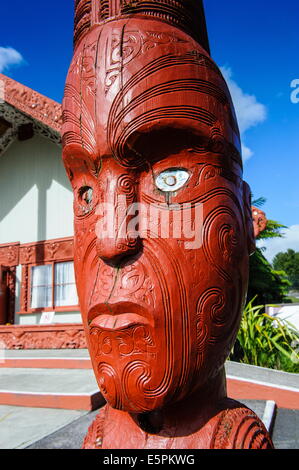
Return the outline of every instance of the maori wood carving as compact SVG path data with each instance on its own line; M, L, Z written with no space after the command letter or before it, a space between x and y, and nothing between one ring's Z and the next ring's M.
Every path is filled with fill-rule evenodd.
M19 263L19 250L20 244L18 243L14 243L10 244L0 245L0 265L8 267L14 267L18 265Z
M272 447L271 440L259 418L245 407L227 398L224 363L236 338L247 290L249 257L255 247L249 186L243 181L239 130L228 88L218 68L209 55L202 1L97 1L77 0L76 5L75 32L75 50L66 83L63 105L63 158L74 192L74 254L77 285L86 338L99 387L108 403L90 429L84 443L85 448L256 448ZM109 225L109 215L113 214L113 223ZM201 27L195 32L195 20Z
M0 327L0 337L1 345L4 345L5 349L79 349L86 348L86 341L82 325L72 324L67 325L54 325L44 326L40 325L34 326L21 326L17 325Z
M63 239L60 239L36 242L36 243L25 244L21 245L20 250L20 264L25 265L32 264L43 263L51 261L57 261L61 260L65 261L73 259L74 255L73 244L74 246L73 238L67 238Z
M2 84L4 95L4 99L0 104L0 156L8 147L20 134L20 129L28 126L33 134L39 135L48 139L57 145L61 145L61 136L62 112L60 104L9 78L4 75L0 74L0 81ZM7 127L1 127L1 121L10 125Z
M29 311L30 297L29 279L30 275L30 266L41 263L65 261L72 261L74 258L74 241L72 237L70 238L42 241L34 243L24 244L20 246L19 251L20 264L22 265L22 283L21 288L20 311L19 313L25 313Z
M0 245L0 280L1 286L0 291L0 325L14 322L15 306L16 277L16 267L19 263L19 253L20 243L13 243L6 245Z

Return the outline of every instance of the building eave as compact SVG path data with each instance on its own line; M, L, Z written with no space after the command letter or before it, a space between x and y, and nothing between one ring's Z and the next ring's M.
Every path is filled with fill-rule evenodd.
M61 104L54 101L0 73L0 157L16 139L21 140L25 140L35 135L39 135L48 139L54 143L60 145L61 141L62 109Z
M3 92L2 100L41 124L61 134L62 118L62 108L61 104L55 101L0 73L0 81Z

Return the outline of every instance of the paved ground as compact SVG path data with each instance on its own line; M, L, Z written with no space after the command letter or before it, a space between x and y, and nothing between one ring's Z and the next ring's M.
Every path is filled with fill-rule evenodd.
M273 440L274 444L277 449L299 449L299 410L295 410L279 409L276 416L275 424L273 434Z
M96 410L85 415L75 420L70 424L60 429L44 438L37 441L31 445L26 448L30 449L81 449L83 441L88 429L89 425L91 424L99 410Z
M90 425L98 411L95 411L83 417L78 419L77 420L54 433L32 444L27 448L34 449L77 449L81 448L83 439L87 431L89 425ZM265 402L249 400L245 404L256 412L261 419L263 418L265 406Z
M54 349L47 349L43 350L39 349L37 350L1 350L0 349L1 353L0 357L5 359L6 358L59 358L90 358L89 353L87 349L58 349L60 350Z
M98 410L92 412L63 410L36 408L28 408L4 406L0 406L0 449L20 449L24 448L35 449L80 449L85 435L89 426L98 412ZM272 437L276 449L299 449L299 410L293 410L279 409L277 412ZM247 401L243 403L252 409L262 418L264 411L265 402Z
M81 417L90 414L86 411L66 410L56 409L20 407L1 405L0 408L0 449L21 449L27 447L32 443L51 434L60 428L62 428Z
M89 425L93 420L98 411L94 411L70 424L41 440L36 442L27 448L32 449L77 449L81 448L82 442ZM276 449L299 449L299 410L293 410L279 409L277 412L272 435L273 442ZM244 404L254 409L255 412L261 416L263 413L264 407L262 402L256 402L248 401Z
M40 449L80 449L87 430L98 411L90 412L79 410L69 410L37 408L28 408L0 405L0 449L19 449L23 448ZM0 390L25 390L35 392L51 391L55 393L62 391L73 393L79 393L89 392L91 388L97 391L97 386L92 370L64 369L15 369L1 368L0 373ZM273 430L273 439L276 449L299 449L299 410L278 409ZM64 358L89 358L88 350L29 350L27 351L4 351L6 358ZM286 373L278 374L271 371L242 367L242 374L251 379L251 374L262 374L259 379L273 383L288 383L289 386L298 387L299 373L297 377ZM263 419L265 402L248 400L243 402ZM233 363L227 363L227 374L239 374L239 366Z
M2 368L0 371L0 392L9 390L18 392L49 393L63 393L67 394L72 393L79 394L92 392L98 390L98 388L93 371L89 369L28 369Z
M284 386L296 388L299 390L299 374L293 374L281 371L263 368L246 364L242 364L235 362L227 361L225 365L226 372L227 376L232 376L241 377L245 379L259 381L269 384L280 386Z

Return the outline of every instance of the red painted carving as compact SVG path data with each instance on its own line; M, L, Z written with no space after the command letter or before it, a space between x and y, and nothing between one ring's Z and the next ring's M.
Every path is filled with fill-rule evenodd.
M7 322L10 324L14 324L15 310L16 286L16 267L11 267L7 272L7 286L9 294L9 298L8 303L9 301L8 310L8 315Z
M22 275L21 290L20 311L22 312L26 312L28 311L29 291L29 266L27 265L23 265L22 268Z
M21 111L60 133L62 122L62 113L60 104L19 83L12 79L0 74L0 79L4 85L4 100L9 104L15 107Z
M7 312L8 296L7 287L4 270L2 266L0 264L0 325L2 325L6 323L7 319L6 320Z
M55 240L43 241L38 242L29 244L21 245L20 250L20 264L24 265L31 264L42 263L52 261L68 260L72 260L74 256L73 247L74 242L72 238L66 238L64 239L59 239Z
M11 244L0 245L0 260L1 274L0 276L1 284L0 304L0 324L14 323L15 305L16 272L16 267L19 263L19 253L20 243L13 243Z
M19 248L20 244L18 243L12 243L14 244L10 244L0 245L0 265L6 266L9 267L17 266L19 263Z
M243 406L227 398L224 363L236 338L246 294L249 256L255 249L249 186L243 181L239 132L228 88L218 68L209 56L203 28L195 32L195 24L205 25L202 4L199 0L153 1L78 0L76 4L75 49L66 84L63 106L63 154L65 166L74 190L75 241L74 248L77 285L86 337L99 387L107 401L104 418L101 414L92 427L84 443L84 448L263 448L272 446L271 440L259 418ZM139 204L137 213L130 210Z
M267 220L265 212L264 212L257 208L253 206L252 207L252 214L254 230L254 234L256 238L260 235L259 234L265 230L267 226Z
M19 252L20 263L22 266L22 279L21 290L20 313L25 313L29 312L30 283L29 274L30 266L43 263L65 261L72 261L74 258L74 241L73 237L44 241L21 245Z
M2 326L0 330L0 339L1 347L7 349L82 349L86 348L86 343L85 336L82 325L74 324L62 325L47 325L25 326L14 325L12 326Z

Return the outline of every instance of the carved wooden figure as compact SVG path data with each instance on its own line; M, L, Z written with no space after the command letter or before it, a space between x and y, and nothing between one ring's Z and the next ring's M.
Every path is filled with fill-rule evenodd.
M203 9L201 0L134 1L124 0L76 0L75 15L75 50L66 83L63 105L63 158L74 192L75 242L75 271L82 316L95 374L101 391L107 401L86 436L83 448L160 448L169 449L214 448L271 448L271 439L259 418L243 405L227 398L224 364L236 338L247 289L249 257L255 247L249 187L243 180L239 130L228 88L218 68L210 57Z

